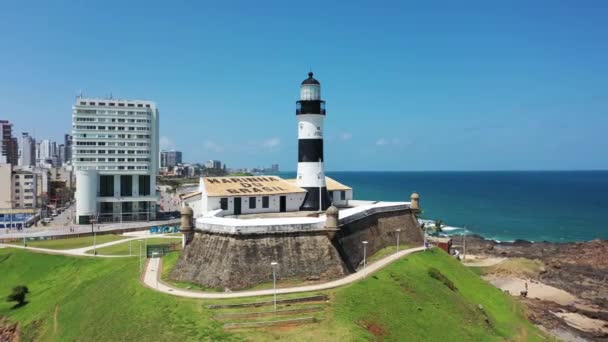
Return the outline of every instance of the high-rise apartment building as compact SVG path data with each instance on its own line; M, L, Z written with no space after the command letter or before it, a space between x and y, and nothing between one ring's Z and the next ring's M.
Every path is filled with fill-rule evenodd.
M20 139L18 157L18 165L22 167L34 166L36 163L36 142L27 132L23 132Z
M178 164L182 164L182 152L180 151L170 150L172 151L162 151L161 154L161 167L174 167L178 165Z
M0 192L0 208L27 209L32 209L40 207L39 198L41 194L39 187L39 179L42 175L30 170L25 170L9 164L2 164L0 167L0 188L4 190Z
M77 97L73 107L72 146L72 162L75 168L76 178L76 223L86 224L93 218L100 222L113 222L155 219L158 196L156 192L156 177L159 167L159 112L154 102L149 101L102 99Z
M65 157L65 161L66 163L70 163L71 162L72 154L72 135L68 134L65 134L64 139Z
M16 166L18 162L18 148L17 139L12 136L12 125L9 121L5 120L0 120L0 163L6 163L11 164Z
M37 155L37 165L51 165L53 161L53 150L54 142L47 139L43 139L37 146L38 148Z
M218 160L209 160L205 163L205 167L208 169L220 170L222 167L222 162Z

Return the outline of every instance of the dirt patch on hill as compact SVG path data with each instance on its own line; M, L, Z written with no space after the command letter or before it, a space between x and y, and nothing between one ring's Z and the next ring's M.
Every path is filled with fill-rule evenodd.
M380 325L372 322L366 321L361 321L363 322L358 323L380 340L384 339L383 338L386 334L386 330Z
M0 317L0 342L20 342L20 333L19 324L10 322L6 317Z

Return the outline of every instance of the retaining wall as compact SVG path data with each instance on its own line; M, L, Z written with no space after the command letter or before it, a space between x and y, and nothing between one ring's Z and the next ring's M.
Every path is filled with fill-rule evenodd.
M423 244L423 237L414 214L408 207L397 205L391 209L385 206L380 210L369 210L364 214L358 213L356 218L340 219L340 230L334 235L327 231L302 231L271 233L265 234L256 229L250 234L246 234L244 229L232 234L220 233L215 229L209 230L197 229L193 241L186 246L170 276L174 280L191 282L213 288L244 289L260 283L272 282L272 271L271 262L278 262L276 269L278 278L283 279L289 278L304 279L311 277L326 280L338 278L355 271L363 259L363 240L368 241L367 255L371 256L382 248L396 244L396 229L401 228L400 241L401 245L419 246Z

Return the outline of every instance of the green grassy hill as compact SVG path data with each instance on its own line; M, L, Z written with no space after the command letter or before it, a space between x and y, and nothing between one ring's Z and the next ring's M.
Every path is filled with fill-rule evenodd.
M387 341L494 341L501 340L532 341L541 339L540 334L524 317L517 302L489 284L448 256L439 251L420 253L405 258L356 284L326 292L331 299L321 316L321 322L310 325L243 331L224 331L220 323L212 319L213 312L205 305L218 302L179 298L157 293L142 286L137 279L138 258L105 259L79 258L39 254L7 248L0 250L0 297L5 297L14 285L27 285L31 293L26 306L13 310L10 303L0 301L0 315L21 323L25 342L32 339L48 341L81 340L91 341L140 340L170 341L275 340L362 341L380 339ZM453 292L444 283L429 276L428 267L435 267L454 283L458 290ZM261 298L231 300L231 302L257 301Z

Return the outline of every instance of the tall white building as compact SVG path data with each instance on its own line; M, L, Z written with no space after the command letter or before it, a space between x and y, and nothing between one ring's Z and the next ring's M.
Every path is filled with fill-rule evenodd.
M36 152L37 156L37 165L48 165L52 164L53 154L53 144L55 143L47 139L44 139L37 145L38 151Z
M148 101L87 98L77 97L73 108L72 145L72 162L75 168L76 178L76 221L80 224L86 224L93 218L100 222L113 222L155 219L158 196L156 192L156 177L159 167L159 112L154 102Z
M23 167L34 166L36 163L36 142L28 133L24 132L20 138L19 147L18 165Z

